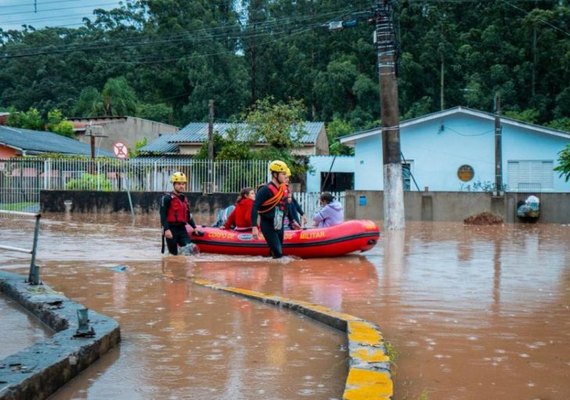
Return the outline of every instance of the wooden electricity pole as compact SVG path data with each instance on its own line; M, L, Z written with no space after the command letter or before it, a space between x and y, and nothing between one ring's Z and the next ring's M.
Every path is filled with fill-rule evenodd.
M502 129L500 116L501 112L500 96L497 92L495 100L495 191L497 195L501 195L503 191L502 166Z
M209 109L208 132L208 174L207 193L213 193L213 174L214 152L214 100L210 99L208 103Z
M386 0L378 0L375 12L377 54L378 60L380 87L382 134L383 154L384 210L384 229L391 230L405 229L405 218L403 196L403 186L400 142L399 119L398 88L396 74L396 56L395 35L393 19L393 9L392 4L396 1Z

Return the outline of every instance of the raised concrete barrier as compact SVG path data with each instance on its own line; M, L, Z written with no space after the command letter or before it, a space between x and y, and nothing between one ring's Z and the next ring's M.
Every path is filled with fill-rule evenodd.
M343 400L388 400L393 398L393 382L391 377L390 362L384 343L380 328L376 325L367 321L348 314L336 312L325 307L301 301L297 301L278 296L269 295L249 290L222 286L203 279L194 278L193 282L202 286L235 294L293 310L347 333L349 356L349 370L343 396Z
M17 353L0 360L0 400L20 400L45 399L85 369L120 342L120 328L115 320L92 311L88 312L88 330L84 330L86 321L82 321L81 328L78 316L85 307L72 301L45 285L31 285L25 282L26 277L16 274L0 271L0 292L16 301L56 332L51 338L37 343Z

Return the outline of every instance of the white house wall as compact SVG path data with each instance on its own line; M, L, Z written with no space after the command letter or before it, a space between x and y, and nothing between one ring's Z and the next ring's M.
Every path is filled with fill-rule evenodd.
M382 145L380 135L373 135L358 141L355 147L355 190L383 190L383 162Z
M421 125L412 127L401 132L401 147L404 158L412 163L412 173L421 191L426 187L433 191L459 191L476 182L494 182L495 178L494 161L494 121L487 121L467 116L460 118L452 116L441 120L433 120ZM474 178L469 182L462 182L457 175L459 167L466 164L474 168Z
M430 191L458 191L475 190L474 184L495 184L495 133L493 118L486 119L466 114L458 113L401 128L400 136L401 148L404 157L411 165L411 171L420 190L428 187ZM551 160L556 167L559 152L570 142L567 138L541 132L531 128L503 124L502 134L503 184L508 182L507 169L508 161ZM382 162L382 145L380 133L363 137L355 141L355 190L383 190ZM462 182L457 176L458 168L465 164L470 165L474 170L474 178L468 182ZM564 181L556 172L552 171L554 183L553 192L570 192L570 183ZM410 190L416 190L413 182Z
M355 173L355 164L353 156L328 156L311 156L309 159L310 170L306 173L306 192L321 192L321 172L328 172L330 171L335 173L340 172L351 173Z

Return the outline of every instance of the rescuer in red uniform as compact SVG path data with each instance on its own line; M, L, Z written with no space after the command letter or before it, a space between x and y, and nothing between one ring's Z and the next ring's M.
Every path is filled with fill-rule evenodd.
M185 225L189 224L197 235L203 235L202 231L198 230L191 213L188 200L182 191L186 188L187 178L183 172L175 172L171 177L171 181L173 185L173 191L165 195L161 198L160 209L160 217L163 230L163 239L166 239L166 243L169 253L173 255L178 255L178 246L185 247L192 243ZM164 253L164 245L162 251Z

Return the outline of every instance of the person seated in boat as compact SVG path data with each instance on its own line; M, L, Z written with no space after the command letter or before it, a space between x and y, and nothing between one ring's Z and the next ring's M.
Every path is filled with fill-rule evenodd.
M160 218L163 231L163 240L162 253L164 253L164 239L170 254L178 255L178 247L184 248L191 243L190 237L185 225L190 225L197 235L203 235L202 231L198 229L194 221L191 213L188 199L183 192L186 186L187 178L185 174L181 172L175 172L171 177L171 182L173 186L173 191L161 197L160 206Z
M331 193L327 192L323 192L320 197L320 204L321 208L314 214L313 218L314 226L319 228L332 226L337 225L343 222L344 218L343 209L341 203L333 197Z
M238 198L235 204L235 207L225 222L220 228L223 229L248 230L252 230L251 216L251 212L255 198L255 193L254 189L250 187L247 187L242 189Z

